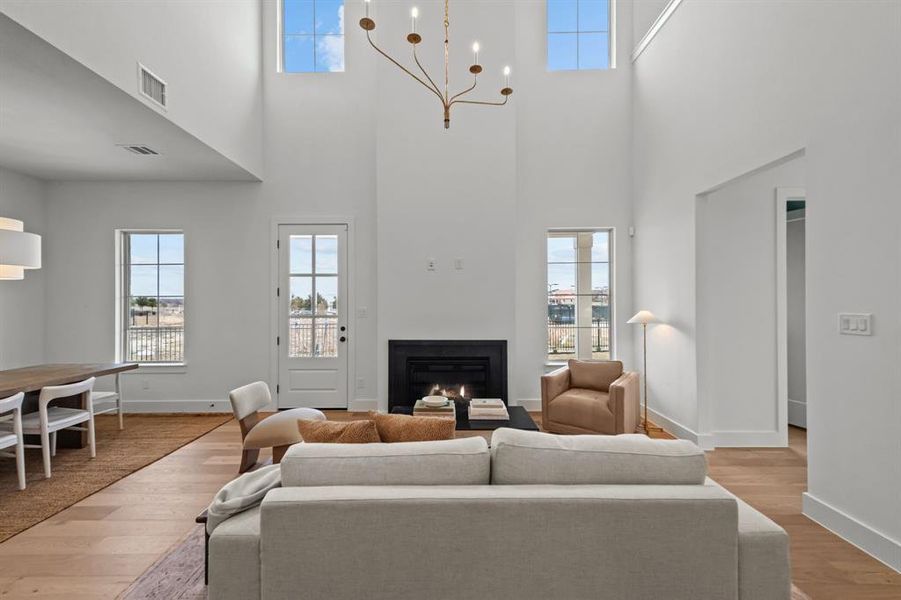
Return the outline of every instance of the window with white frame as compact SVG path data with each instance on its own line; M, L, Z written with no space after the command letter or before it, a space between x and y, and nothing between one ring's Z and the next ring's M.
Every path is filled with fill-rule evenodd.
M611 67L612 44L611 29L611 0L547 0L547 51L548 69L552 71L563 70L576 70L607 69Z
M289 73L316 72L344 72L344 0L282 0L281 21L281 37L282 71Z
M121 310L121 343L120 355L125 361L154 364L184 364L185 354L184 234L180 231L161 230L157 231L121 231Z
M611 313L612 281L611 277L612 231L608 229L585 230L552 230L547 233L547 362L560 362L569 359L609 359L611 355L612 325Z

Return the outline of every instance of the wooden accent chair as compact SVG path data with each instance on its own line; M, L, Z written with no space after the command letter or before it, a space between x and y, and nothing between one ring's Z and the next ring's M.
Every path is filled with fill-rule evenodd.
M542 426L548 432L564 434L611 434L634 433L640 424L640 404L639 377L637 373L623 371L622 361L587 361L569 360L568 365L541 377Z
M258 411L272 402L268 384L258 381L233 390L228 395L236 419L241 427L243 451L238 473L243 473L255 466L262 448L272 448L273 462L278 464L290 446L303 441L296 422L301 419L314 420L326 420L325 414L318 410L309 408L297 408L280 411L260 420Z
M15 455L18 480L18 488L24 491L26 484L24 458L24 439L22 431L21 408L25 393L20 392L12 396L0 400L0 414L12 412L11 427L7 427L7 422L0 423L0 449L15 446ZM14 456L10 453L0 452L0 456Z

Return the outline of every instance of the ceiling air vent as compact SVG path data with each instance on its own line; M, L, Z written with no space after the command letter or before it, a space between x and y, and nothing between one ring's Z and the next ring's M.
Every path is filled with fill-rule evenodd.
M145 145L134 145L122 144L118 146L132 153L140 155L144 155L148 156L159 155L160 153L149 147Z
M139 80L140 90L143 95L157 104L162 107L166 107L167 103L166 92L167 88L167 84L145 67L139 63L138 65L139 71Z

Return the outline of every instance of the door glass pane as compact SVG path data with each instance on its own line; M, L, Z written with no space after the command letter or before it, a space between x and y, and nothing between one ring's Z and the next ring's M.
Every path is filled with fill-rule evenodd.
M336 235L316 235L316 274L338 274L338 240Z
M592 293L607 292L609 288L609 263L591 263L591 280L590 284L585 291Z
M337 319L332 317L316 318L316 342L314 350L314 356L322 358L333 358L338 356L338 352L337 348L338 344L338 326Z
M289 340L288 347L289 357L294 358L306 358L312 356L313 340L313 319L291 316L289 323Z
M157 262L157 240L158 236L155 234L133 234L128 235L130 250L130 264L153 264Z
M290 272L293 274L305 274L312 273L312 236L308 235L290 236Z
M316 277L316 284L317 297L316 308L316 316L337 316L338 285L338 281L337 277Z
M575 236L569 236L561 237L555 236L551 236L547 238L547 249L548 255L546 260L550 263L557 263L564 262L569 263L576 262L576 253Z

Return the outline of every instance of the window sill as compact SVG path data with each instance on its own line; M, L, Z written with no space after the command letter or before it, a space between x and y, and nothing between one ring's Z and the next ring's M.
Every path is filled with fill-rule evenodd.
M187 363L139 363L139 368L131 373L142 374L182 374L187 372Z

